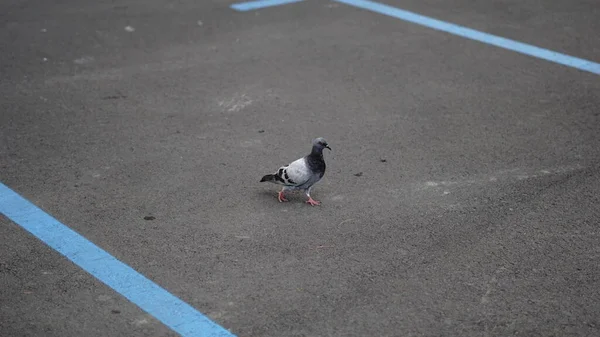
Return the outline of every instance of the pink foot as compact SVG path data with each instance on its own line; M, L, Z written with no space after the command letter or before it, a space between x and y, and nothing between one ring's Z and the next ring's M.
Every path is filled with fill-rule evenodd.
M307 203L311 205L312 206L319 205L322 203L319 201L317 201L313 199L310 196L309 199L305 202Z
M278 198L279 202L286 202L289 201L285 198L283 190L282 192L281 190L278 194Z

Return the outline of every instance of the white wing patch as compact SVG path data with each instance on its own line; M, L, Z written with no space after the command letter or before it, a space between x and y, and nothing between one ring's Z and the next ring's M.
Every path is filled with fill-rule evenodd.
M301 158L296 160L288 165L282 167L277 171L276 175L280 178L282 183L287 186L298 186L303 184L310 179L310 170L307 165L305 158Z

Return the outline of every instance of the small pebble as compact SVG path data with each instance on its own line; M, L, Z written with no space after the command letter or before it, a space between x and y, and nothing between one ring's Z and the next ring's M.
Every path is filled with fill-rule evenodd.
M358 172L360 173L353 174L358 177L359 177L363 175L363 172Z

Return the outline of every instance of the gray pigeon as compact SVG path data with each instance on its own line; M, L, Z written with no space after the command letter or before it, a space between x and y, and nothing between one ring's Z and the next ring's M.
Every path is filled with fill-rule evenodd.
M263 176L260 182L270 182L284 186L278 195L279 202L287 201L284 194L286 191L303 190L308 198L306 202L312 206L317 205L321 203L311 198L310 193L311 187L316 183L322 179L326 169L326 165L323 156L323 148L331 149L324 138L320 137L313 140L312 150L310 154L302 158L298 159L287 165L280 167L277 172Z

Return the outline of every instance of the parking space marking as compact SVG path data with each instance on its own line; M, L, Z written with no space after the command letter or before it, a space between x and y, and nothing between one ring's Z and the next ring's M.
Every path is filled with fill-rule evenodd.
M222 337L236 337L192 307L119 260L60 222L0 182L0 212L8 218L60 253L87 272L126 298L176 332L183 336Z
M281 5L299 2L304 0L260 0L258 1L252 1L234 4L230 6L233 9L240 11L248 11L263 8Z
M574 68L584 71L600 75L600 63L595 62L561 53L502 37L475 30L470 28L443 21L384 4L368 0L331 0L336 2L359 8L388 16L469 39L477 41L537 58ZM262 0L240 3L231 5L231 8L240 11L247 11L267 7L281 5L303 1L304 0Z
M372 1L366 0L332 0L337 2L389 16L409 22L477 41L545 60L600 75L600 64L587 60L556 52L524 43L497 36L439 20L401 9Z

